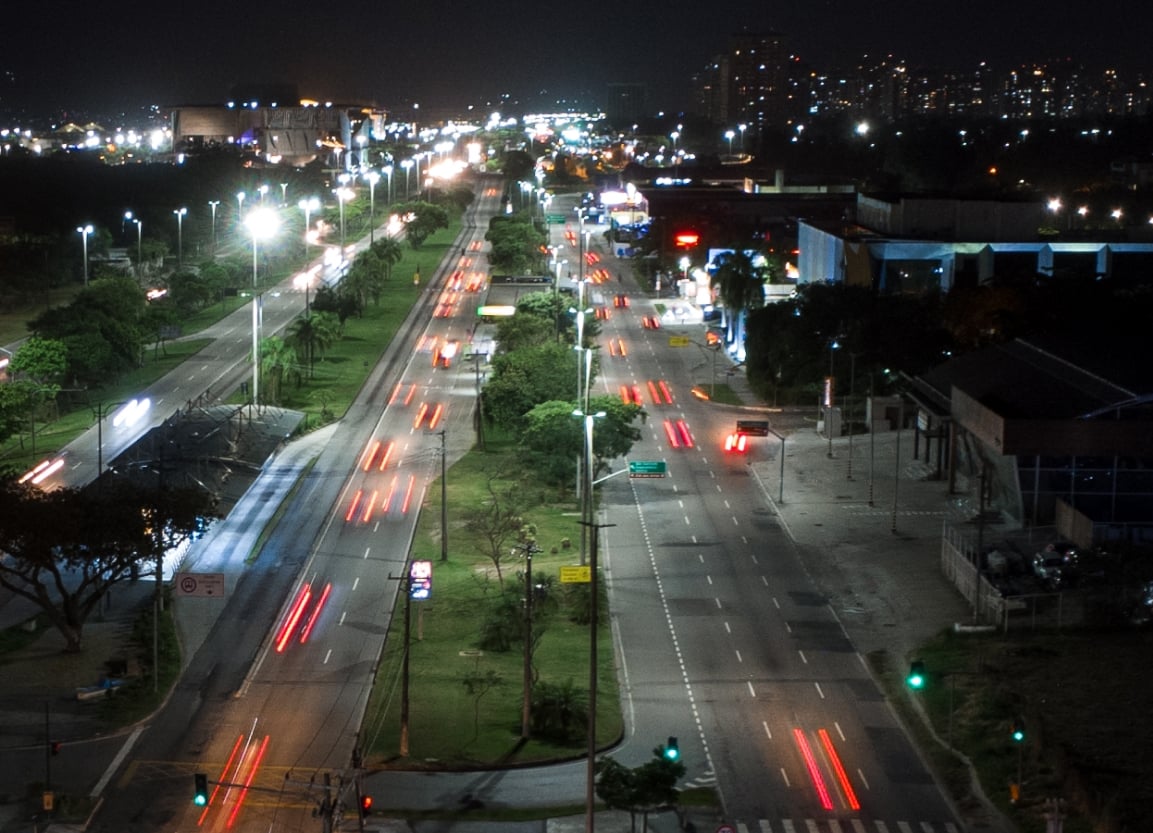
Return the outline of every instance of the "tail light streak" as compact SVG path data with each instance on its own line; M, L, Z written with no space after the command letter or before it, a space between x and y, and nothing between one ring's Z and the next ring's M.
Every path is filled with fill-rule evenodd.
M676 431L672 424L671 420L666 419L663 423L664 428L669 444L673 448L680 448L680 443Z
M370 445L364 457L364 461L362 467L363 471L368 471L375 457L375 455L381 444L379 440L377 440Z
M392 455L395 447L395 442L391 440L387 446L378 470L383 471Z
M378 490L374 490L369 500L365 502L363 513L361 520L363 523L367 523L371 520L373 509L379 494Z
M269 740L269 736L265 736L261 744L253 762L249 768L248 774L246 779L227 822L226 827L231 828L246 798L251 785L254 780L259 769L268 746Z
M835 774L843 796L850 808L855 811L860 809L860 805L841 761L833 745L832 740L827 730L823 728L819 730L818 735L824 748L829 764Z
M439 421L442 414L443 408L443 404L437 404L429 421L429 429L431 430L435 428Z
M332 586L329 582L325 587L313 610L312 614L307 621L301 631L301 635L299 640L300 644L305 644L322 612L331 592Z
M276 645L276 653L283 653L285 648L302 616L311 598L311 585L305 585L301 589L294 604L290 609L277 636Z
M211 808L222 788L227 782L228 775L244 742L245 737L242 733L237 739L210 795L207 803L198 820L197 825L202 826Z
M355 516L361 500L363 496L362 490L357 490L352 499L345 517L345 522L351 522Z
M415 484L415 475L411 475L403 503L401 509L402 514L406 514L409 508Z
M801 729L797 728L794 730L794 738L802 757L811 780L817 792L822 808L826 810L834 810L833 804L824 780L819 768L815 757L806 737Z

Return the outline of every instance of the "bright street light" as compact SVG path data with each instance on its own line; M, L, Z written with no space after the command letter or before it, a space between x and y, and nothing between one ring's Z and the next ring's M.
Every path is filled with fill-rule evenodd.
M182 266L182 223L183 217L187 214L187 210L184 206L180 208L172 210L175 216L176 216L178 224L178 266Z
M375 215L375 199L374 197L375 187L381 175L375 171L370 171L364 176L370 186L370 247L374 241Z
M242 218L243 205L246 195L244 191L241 191L236 194L236 198L238 202L237 225L240 225Z
M382 171L387 178L386 189L386 205L391 203L392 197L392 185L391 185L394 168L391 164L383 166Z
M408 200L410 193L410 174L414 163L412 159L405 159L400 162L401 167L405 169L406 178L405 199Z
M83 278L84 286L87 287L88 283L88 251L87 242L88 236L93 233L94 227L90 224L86 224L88 225L77 227L76 231L82 236Z
M257 208L249 213L245 220L245 226L252 237L253 253L252 345L253 374L251 400L254 407L258 404L260 357L259 345L260 315L260 298L256 291L258 280L258 245L260 241L270 239L279 228L279 215L273 210L265 208Z
M216 221L217 209L220 204L220 200L210 200L209 204L211 212L211 234L212 256L215 259L217 246L216 233Z
M304 239L306 255L306 261L308 260L309 248L311 242L310 237L310 216L312 212L318 210L321 204L319 198L314 196L306 199L301 199L298 203L298 207L303 211L305 216L304 231Z
M727 130L724 135L728 142L728 153L731 157L732 153L732 143L736 133L732 130Z
M335 189L334 194L338 197L340 221L341 247L341 257L343 261L345 254L345 217L344 206L346 201L351 200L354 196L354 192L350 189L346 187Z

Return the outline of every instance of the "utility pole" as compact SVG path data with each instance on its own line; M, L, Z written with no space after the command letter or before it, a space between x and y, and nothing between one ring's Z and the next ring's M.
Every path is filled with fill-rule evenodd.
M531 735L531 727L533 683L532 663L533 653L533 602L534 588L532 580L532 559L534 554L541 551L535 541L530 540L522 546L525 558L525 583L523 673L523 694L521 739L528 740Z
M589 612L590 616L589 677L586 779L586 833L595 833L595 790L596 727L598 648L599 602L598 577L598 548L599 530L616 524L597 524L593 522L590 508L589 519L581 522L589 529L590 549L589 555L590 583Z

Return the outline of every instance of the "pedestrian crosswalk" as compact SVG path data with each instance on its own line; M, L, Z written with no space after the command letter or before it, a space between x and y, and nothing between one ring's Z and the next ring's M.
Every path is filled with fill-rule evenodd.
M736 822L734 826L736 833L961 833L960 829L954 822L906 821L893 821L853 819L828 819L787 819L771 820L763 819L752 822Z

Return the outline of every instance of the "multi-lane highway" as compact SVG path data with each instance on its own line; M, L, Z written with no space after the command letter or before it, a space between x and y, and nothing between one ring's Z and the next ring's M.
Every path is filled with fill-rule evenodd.
M642 402L649 414L645 439L634 448L631 459L667 461L668 477L661 479L608 480L601 486L613 614L622 641L625 695L636 726L635 749L642 757L669 735L677 735L690 782L716 785L728 819L756 830L810 831L949 831L957 829L954 814L910 743L788 537L771 512L767 498L750 474L744 454L724 452L723 443L738 419L767 418L697 399L690 392L693 382L707 382L712 371L702 325L681 326L675 299L656 302L638 294L614 305L616 286L606 286L600 299L610 315L603 322L600 383L604 391ZM670 346L673 335L689 337L689 346ZM767 453L755 438L748 453Z
M616 756L630 765L647 759L653 747L676 735L691 783L716 786L727 818L749 830L817 833L957 830L953 814L907 739L748 469L743 455L721 450L739 414L689 394L712 368L700 323L685 324L672 301L657 302L612 280L591 286L590 301L603 310L598 391L642 403L648 412L645 434L630 459L666 461L669 476L657 479L612 478L599 485L604 562L609 578L629 734ZM310 829L326 801L355 802L354 758L362 719L423 492L439 470L442 447L451 458L471 443L476 376L464 357L486 273L482 233L499 204L499 190L486 186L473 209L459 250L441 272L291 502L263 552L147 737L133 749L96 823L100 830L227 830ZM213 789L206 809L188 806L193 771L207 772ZM583 795L583 768L568 767L551 788ZM671 346L669 335L688 336L689 346Z

